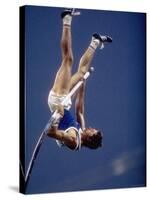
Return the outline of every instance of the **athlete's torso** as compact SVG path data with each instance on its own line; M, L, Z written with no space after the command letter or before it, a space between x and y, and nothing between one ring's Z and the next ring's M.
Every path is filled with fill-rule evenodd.
M61 119L59 124L58 129L63 130L65 130L69 128L69 127L73 127L77 129L78 130L81 128L79 123L75 120L70 111L66 110L65 108L64 111L64 115L62 119Z
M62 119L60 121L58 128L60 130L64 130L65 134L69 134L70 130L73 129L75 130L76 134L76 140L77 144L75 150L79 150L81 147L81 135L82 131L79 123L75 120L70 111L69 111L65 109L64 110L64 115ZM63 142L57 140L57 144L61 147L65 145Z

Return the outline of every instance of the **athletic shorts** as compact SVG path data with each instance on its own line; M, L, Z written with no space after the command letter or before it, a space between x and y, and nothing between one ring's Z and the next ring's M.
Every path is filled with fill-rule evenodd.
M60 104L62 104L62 103L64 99L67 95L58 95L54 92L51 90L49 93L48 100L48 104L51 112L54 112L56 110L56 106ZM71 99L71 98L65 103L64 107L67 111L68 110L70 109L72 104Z

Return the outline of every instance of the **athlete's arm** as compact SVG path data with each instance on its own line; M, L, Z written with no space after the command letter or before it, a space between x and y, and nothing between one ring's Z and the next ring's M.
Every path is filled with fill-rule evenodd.
M50 128L48 129L47 134L49 137L59 140L69 147L69 148L74 149L76 146L76 133L74 129L71 129L69 130L69 134L65 134L63 130L59 130L58 128L58 124L56 125L57 124L52 124ZM56 107L58 113L61 115L62 118L64 114L64 107L61 105L57 105L57 109Z
M55 139L60 140L62 142L71 149L75 149L77 144L76 143L76 134L75 130L71 129L70 129L68 134L65 134L63 130L59 130L58 127L59 126L54 126L52 125L49 129L47 133L48 136Z
M76 113L77 120L80 125L83 131L84 128L85 130L85 122L84 109L84 105L85 89L85 81L80 88L76 97L75 105Z
M58 125L60 124L51 124L51 125L47 131L47 135L50 137L57 139L61 141L63 141L63 136L64 138L63 133L63 131L58 130ZM59 114L60 114L61 118L64 116L64 107L60 104L61 105L57 105L55 109L56 109Z

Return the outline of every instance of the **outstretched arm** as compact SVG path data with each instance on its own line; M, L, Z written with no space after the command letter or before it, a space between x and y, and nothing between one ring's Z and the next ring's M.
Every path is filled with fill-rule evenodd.
M85 90L85 85L86 83L84 82L79 89L79 90L77 94L75 104L76 114L77 120L80 125L83 131L84 128L85 130L85 121L84 110L84 106Z
M59 130L58 127L59 126L54 126L52 125L49 129L47 134L48 136L57 140L59 140L69 147L69 148L73 150L74 149L75 149L77 144L76 141L76 134L75 130L71 130L70 129L69 134L65 134L63 130Z

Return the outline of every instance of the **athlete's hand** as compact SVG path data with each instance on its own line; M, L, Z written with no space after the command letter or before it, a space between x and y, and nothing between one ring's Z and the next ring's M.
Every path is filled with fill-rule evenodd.
M58 106L57 104L57 111L61 116L62 119L64 115L64 105L63 107L60 103Z

